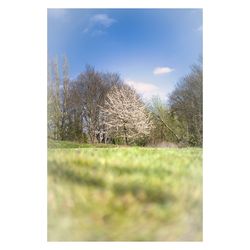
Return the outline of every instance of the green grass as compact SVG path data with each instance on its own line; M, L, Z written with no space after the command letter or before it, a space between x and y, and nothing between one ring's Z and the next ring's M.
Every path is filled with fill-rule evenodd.
M61 141L53 140L49 139L48 142L48 148L109 148L116 147L115 145L107 144L89 144L76 142L68 141Z
M198 241L202 240L202 149L195 148L181 149L163 149L131 147L101 148L69 148L67 143L66 148L48 148L48 241Z

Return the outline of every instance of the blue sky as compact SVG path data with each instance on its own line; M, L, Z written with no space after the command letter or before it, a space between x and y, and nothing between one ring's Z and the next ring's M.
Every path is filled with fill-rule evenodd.
M86 64L92 65L98 70L119 73L125 82L135 87L140 94L145 98L149 98L153 95L158 95L162 98L166 98L180 78L189 72L190 66L197 61L198 57L202 54L202 9L48 9L48 54L49 58L53 58L57 55L60 59L65 54L68 58L71 78L75 78L78 74L84 70Z

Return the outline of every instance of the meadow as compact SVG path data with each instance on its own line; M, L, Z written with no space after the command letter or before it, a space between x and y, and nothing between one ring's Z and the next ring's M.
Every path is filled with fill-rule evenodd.
M202 148L169 148L123 147L114 146L81 144L77 143L49 141L48 146L48 241L202 241Z

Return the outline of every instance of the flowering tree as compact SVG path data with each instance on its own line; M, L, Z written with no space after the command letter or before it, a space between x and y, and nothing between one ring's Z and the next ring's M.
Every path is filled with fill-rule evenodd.
M102 117L105 127L107 135L117 138L123 138L126 144L149 134L152 126L149 115L144 104L134 89L127 85L117 85L113 86L107 95L104 105L101 107L102 113Z

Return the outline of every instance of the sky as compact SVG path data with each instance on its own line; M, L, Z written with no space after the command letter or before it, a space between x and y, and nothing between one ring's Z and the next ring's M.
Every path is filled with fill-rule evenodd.
M69 64L70 78L75 79L79 73L84 71L86 64L94 66L96 70L104 72L110 72L119 73L124 82L132 86L146 99L148 99L155 95L159 95L162 99L166 99L180 79L186 75L190 70L190 66L196 62L202 54L202 9L48 9L48 57L52 59L57 56L60 60L64 54L67 56Z

